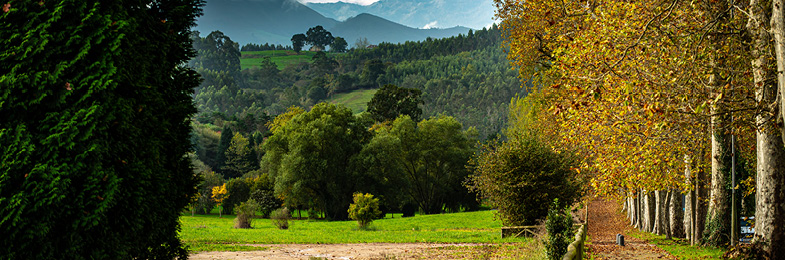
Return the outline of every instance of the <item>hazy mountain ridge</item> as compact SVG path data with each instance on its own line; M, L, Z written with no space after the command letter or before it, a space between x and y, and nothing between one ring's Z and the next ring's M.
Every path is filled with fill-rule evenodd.
M496 9L492 0L381 0L368 6L341 2L333 3L306 3L307 6L327 17L341 21L362 13L369 13L406 26L417 28L446 28L460 26L476 29L487 27L494 22L492 18Z
M342 22L324 16L309 7L294 0L208 0L204 8L204 15L198 19L196 28L203 36L218 29L241 45L249 43L265 43L291 45L291 36L298 33L304 33L311 27L321 25L338 37L343 37L351 45L359 38L366 37L373 44L384 42L400 43L399 42L424 40L429 37L436 38L453 36L461 33L466 34L469 29L464 27L458 27L446 29L419 29L408 27L374 15L366 14L358 14Z
M367 37L371 43L389 42L393 43L424 40L429 37L436 38L441 38L453 36L459 34L465 34L471 29L464 27L457 27L446 29L418 29L405 26L374 15L363 13L335 25L330 30L334 35L344 37L348 42L352 43L356 40L362 37Z

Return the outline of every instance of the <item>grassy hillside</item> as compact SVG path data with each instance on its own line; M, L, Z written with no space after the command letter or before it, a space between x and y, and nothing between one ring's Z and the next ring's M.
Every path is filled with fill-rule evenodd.
M240 60L242 69L250 68L254 66L258 66L264 57L271 57L271 60L277 65L279 69L284 69L287 65L303 62L311 62L313 57L317 52L306 51L302 51L298 54L296 51L278 50L272 50L270 51L244 51ZM328 53L328 56L335 56L341 54Z
M343 243L404 243L427 242L462 243L491 243L522 242L525 238L511 238L501 239L500 234L501 222L493 220L493 211L481 211L448 214L422 215L406 218L387 218L374 221L370 231L357 230L357 221L291 220L289 230L279 230L267 219L255 219L251 229L232 229L234 215L224 215L222 219L215 215L199 215L192 217L186 214L180 218L182 229L180 233L182 240L195 251L227 250L216 245L224 245L231 249L232 244L289 244L293 243L304 244L326 243L330 244Z
M328 102L338 104L342 104L346 106L351 109L355 113L360 113L366 111L366 106L373 96L376 93L377 89L361 89L350 92L338 94L332 97L327 100Z

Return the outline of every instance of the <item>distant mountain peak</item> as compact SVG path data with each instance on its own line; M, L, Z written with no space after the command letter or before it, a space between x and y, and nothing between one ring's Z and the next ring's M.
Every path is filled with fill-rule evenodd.
M424 40L429 37L434 38L448 37L468 32L468 28L460 27L445 29L416 29L424 26L406 26L384 17L375 14L363 12L352 15L342 22L324 16L307 6L295 0L208 0L204 8L204 15L197 20L197 30L204 35L216 30L221 31L242 46L248 43L264 44L265 43L290 45L292 35L306 32L309 28L320 25L337 37L342 37L351 43L360 38L366 38L372 43L389 42L393 43Z
M309 3L305 4L323 15L340 21L350 18L362 13L369 13L410 27L426 29L440 27L450 27L461 26L476 29L487 27L494 23L495 6L492 0L380 0L367 6L341 2L331 3Z

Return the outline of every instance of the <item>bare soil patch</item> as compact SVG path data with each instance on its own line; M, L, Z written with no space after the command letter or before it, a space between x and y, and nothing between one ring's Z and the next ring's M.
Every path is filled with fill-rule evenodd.
M614 201L609 201L602 199L596 199L589 204L588 211L589 225L588 234L590 238L589 253L597 259L677 259L659 247L628 235L634 231L634 228L629 226L625 216L621 212L619 204ZM616 234L624 234L625 246L616 245Z
M433 249L449 247L474 247L488 245L486 244L460 244L438 243L368 243L366 244L254 244L250 246L266 247L270 249L262 251L234 252L201 252L191 255L190 258L196 260L226 260L230 259L239 260L244 260L269 259L273 260L296 259L308 259L311 257L317 257L327 259L427 259L429 249Z

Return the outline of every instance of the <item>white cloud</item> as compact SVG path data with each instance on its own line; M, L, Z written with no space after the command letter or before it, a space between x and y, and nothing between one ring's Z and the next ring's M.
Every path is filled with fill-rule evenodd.
M299 0L300 2L305 3L332 3L339 2L352 3L362 5L370 5L380 0Z
M428 29L437 28L438 24L438 21L435 21L431 22L422 27L422 29Z

